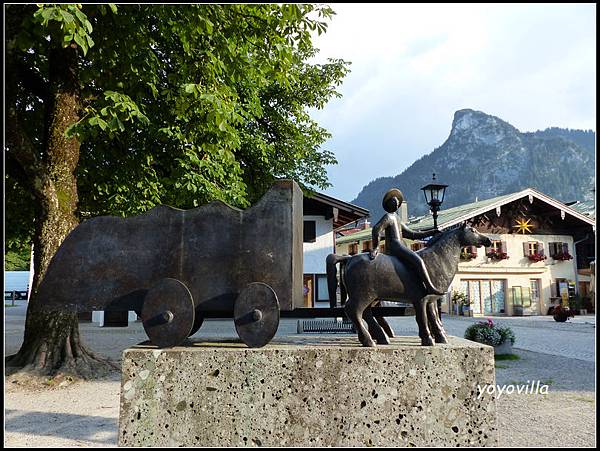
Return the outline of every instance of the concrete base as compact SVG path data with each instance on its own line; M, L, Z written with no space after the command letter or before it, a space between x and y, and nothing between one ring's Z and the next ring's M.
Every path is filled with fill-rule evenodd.
M321 337L295 338L288 341L276 340L263 348L251 349L238 342L193 342L188 346L162 350L149 345L139 345L124 351L119 426L119 446L439 446L498 445L495 397L482 389L485 384L495 384L494 354L492 347L453 337L449 345L419 346L419 337L400 337L393 339L391 345L368 348L358 347L356 337ZM479 399L478 384L484 393Z

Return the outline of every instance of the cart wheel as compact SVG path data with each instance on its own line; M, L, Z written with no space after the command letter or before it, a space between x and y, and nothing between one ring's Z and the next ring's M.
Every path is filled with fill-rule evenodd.
M194 322L191 330L188 336L192 336L193 335L199 330L203 323L204 319L204 317L196 312L195 313Z
M248 285L242 290L235 302L234 309L234 320L237 333L242 340L248 347L255 348L262 347L271 341L277 330L279 322L280 314L279 302L274 291L269 285L256 282Z
M150 289L145 296L142 308L142 318L144 329L153 344L161 348L171 347L181 344L189 335L194 324L195 310L191 293L185 285L177 279L166 278L161 280Z

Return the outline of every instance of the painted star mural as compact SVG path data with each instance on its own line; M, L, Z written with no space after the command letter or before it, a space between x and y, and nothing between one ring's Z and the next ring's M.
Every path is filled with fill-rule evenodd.
M518 219L513 227L517 229L516 232L519 233L525 234L526 233L531 233L531 230L533 226L531 223L531 219Z

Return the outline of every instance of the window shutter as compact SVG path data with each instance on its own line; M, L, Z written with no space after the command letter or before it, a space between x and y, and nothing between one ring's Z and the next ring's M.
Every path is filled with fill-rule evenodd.
M552 257L554 256L555 252L555 244L554 242L550 242L549 245L549 256Z
M485 253L486 255L490 253L492 249L492 247L490 247L486 246L485 249Z
M544 256L544 244L542 242L538 242L538 251L539 255Z
M562 250L564 254L568 254L569 252L568 247L568 243L562 243Z
M477 247L475 246L470 246L471 250L470 252L474 255L477 255Z
M524 256L527 257L530 255L529 244L528 242L523 242L523 246Z
M506 247L506 243L505 241L501 241L500 247L500 251L503 253L506 253L507 252Z

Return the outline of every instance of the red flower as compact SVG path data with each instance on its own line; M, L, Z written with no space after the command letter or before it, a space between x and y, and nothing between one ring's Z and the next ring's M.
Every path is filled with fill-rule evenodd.
M570 260L574 258L567 252L563 252L565 253L558 253L553 256L553 259L556 260L562 260L560 261Z
M538 262L547 259L547 257L541 254L537 253L533 253L533 254L528 255L529 260L534 262Z

